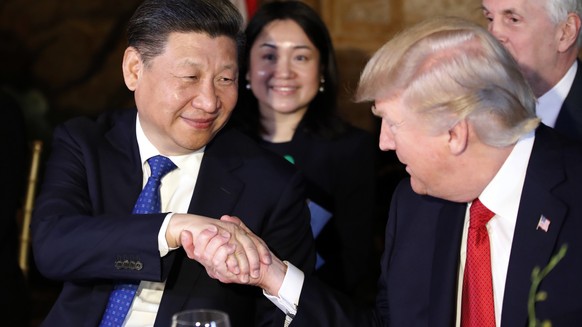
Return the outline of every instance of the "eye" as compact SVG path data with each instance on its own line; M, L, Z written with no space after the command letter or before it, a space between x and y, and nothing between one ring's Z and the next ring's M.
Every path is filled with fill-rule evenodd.
M230 85L234 84L236 80L234 78L224 77L219 77L218 80L217 80L220 85Z
M505 17L505 19L508 23L515 24L520 23L522 18L512 13L507 13Z
M487 21L492 22L493 20L493 18L491 14L488 10L483 10L483 12L482 12L484 17Z
M309 59L309 57L305 55L298 55L294 58L298 61L308 61Z
M276 55L272 54L264 54L261 58L266 61L276 61Z

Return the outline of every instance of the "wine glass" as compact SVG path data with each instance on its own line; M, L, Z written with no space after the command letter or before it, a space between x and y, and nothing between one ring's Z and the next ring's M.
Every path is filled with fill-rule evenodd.
M179 312L173 315L172 320L172 327L230 327L230 323L228 315L222 311L206 309L193 309L195 310L190 310Z

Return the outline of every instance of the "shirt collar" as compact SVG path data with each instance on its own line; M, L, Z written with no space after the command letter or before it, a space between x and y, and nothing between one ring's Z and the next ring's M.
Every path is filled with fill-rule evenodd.
M519 200L521 196L528 164L535 138L535 132L533 131L521 137L500 169L484 190L479 197L480 200L486 207L497 215L504 217L517 217L517 213L519 208Z
M547 92L538 98L536 109L537 116L540 117L543 123L551 127L555 125L556 120L563 103L571 88L577 71L578 62L575 60L571 67L557 84Z

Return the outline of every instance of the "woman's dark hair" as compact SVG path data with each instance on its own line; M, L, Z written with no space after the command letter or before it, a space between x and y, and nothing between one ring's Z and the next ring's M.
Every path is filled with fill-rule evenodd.
M211 37L226 36L236 41L239 57L244 47L244 35L242 30L243 22L242 17L236 7L228 0L145 0L135 11L128 24L128 45L136 48L142 57L143 62L147 65L151 59L163 53L169 34L175 32L185 33L190 32L206 33Z
M342 133L345 129L344 123L339 119L336 113L337 108L338 80L337 65L333 45L327 27L318 14L306 4L299 1L272 1L261 6L255 13L247 25L245 32L247 44L240 67L239 80L239 100L231 118L232 125L252 136L258 138L265 131L260 122L260 114L257 100L251 90L247 90L244 78L247 74L250 58L250 51L253 44L266 25L277 20L291 20L298 24L310 40L317 48L320 54L320 65L321 73L325 80L324 92L318 92L311 102L303 118L299 128L303 128L308 132L327 138L332 138Z

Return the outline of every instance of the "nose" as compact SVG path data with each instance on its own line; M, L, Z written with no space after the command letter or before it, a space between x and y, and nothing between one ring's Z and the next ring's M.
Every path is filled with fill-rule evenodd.
M488 22L488 29L490 33L502 43L506 42L507 39L504 33L502 24L501 24L500 20L496 19L494 19Z
M199 84L199 88L197 93L192 100L192 105L193 107L204 111L210 113L212 113L216 111L220 104L220 100L217 94L215 86L212 81L207 81Z
M396 146L393 134L389 126L383 122L381 125L381 129L379 139L379 146L382 151L386 151L395 150Z
M275 75L279 78L289 78L292 76L293 72L290 59L286 57L282 57L277 61Z

